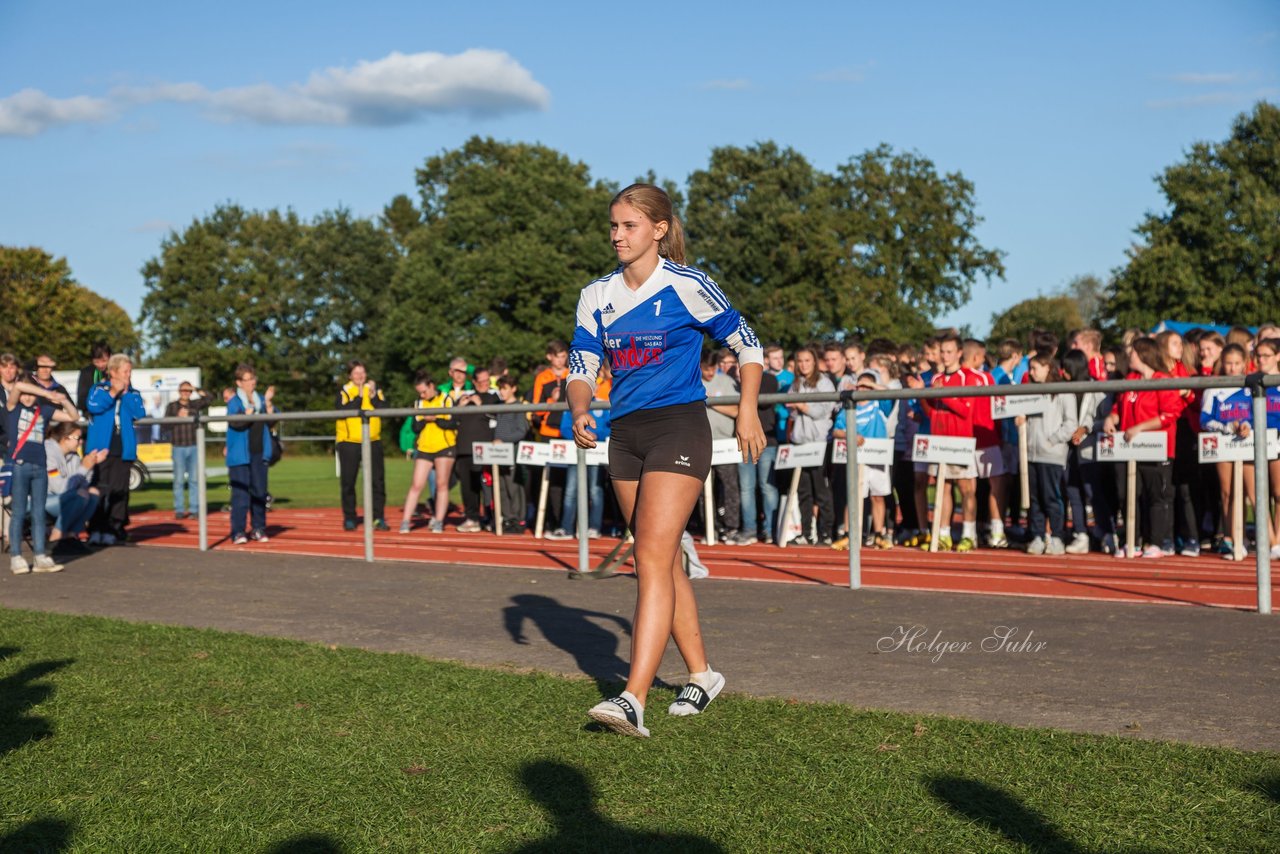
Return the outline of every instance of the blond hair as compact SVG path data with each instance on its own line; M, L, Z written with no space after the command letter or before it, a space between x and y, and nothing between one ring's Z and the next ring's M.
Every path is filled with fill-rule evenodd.
M655 224L665 221L668 225L667 233L659 240L658 251L660 255L682 265L685 263L685 242L682 224L674 212L672 203L667 193L659 187L650 184L636 183L625 188L614 197L610 204L611 208L619 203L624 202L634 207Z
M121 366L127 364L132 366L132 361L130 357L123 353L116 353L109 358L106 371L108 375L114 374Z

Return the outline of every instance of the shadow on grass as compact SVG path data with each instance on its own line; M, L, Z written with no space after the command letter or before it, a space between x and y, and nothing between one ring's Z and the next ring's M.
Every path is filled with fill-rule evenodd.
M520 771L520 780L534 800L545 809L555 828L554 835L512 849L512 854L530 854L575 851L636 851L679 852L693 854L715 854L724 850L713 841L693 835L632 830L617 824L596 810L596 793L582 771L559 762L544 760L525 765Z
M1065 837L1052 822L1005 791L980 781L957 777L946 776L926 779L925 784L930 794L959 814L1000 834L1011 842L1023 846L1034 854L1080 854L1081 849Z
M1280 773L1269 775L1247 782L1246 787L1248 791L1260 793L1265 797L1280 805Z
M7 834L0 836L0 851L9 852L29 852L40 854L63 851L69 847L73 828L71 824L62 820L42 818L30 822Z
M34 684L39 679L72 663L71 659L38 662L28 665L15 673L0 680L0 757L30 742L41 740L50 736L52 732L48 721L41 717L28 715L26 711L50 697L55 689L49 684ZM19 651L13 648L0 649L0 659L6 658Z
M318 834L304 834L283 841L268 849L268 854L342 854L343 850L341 844L329 836Z

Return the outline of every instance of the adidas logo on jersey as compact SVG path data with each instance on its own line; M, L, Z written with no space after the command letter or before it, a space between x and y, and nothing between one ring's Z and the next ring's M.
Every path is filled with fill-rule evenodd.
M615 308L610 301L601 311L602 315L606 314L615 313Z

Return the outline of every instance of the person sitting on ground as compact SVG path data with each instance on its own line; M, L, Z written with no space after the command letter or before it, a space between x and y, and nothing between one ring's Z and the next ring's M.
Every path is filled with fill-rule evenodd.
M59 550L82 548L79 538L98 505L100 492L89 483L93 468L108 456L105 449L85 454L83 459L78 452L84 432L77 422L60 422L53 426L45 443L48 475L48 495L45 506L47 514L57 519L48 539Z

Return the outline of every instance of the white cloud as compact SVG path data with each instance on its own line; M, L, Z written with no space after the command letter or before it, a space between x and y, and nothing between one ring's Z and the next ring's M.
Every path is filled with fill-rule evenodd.
M548 107L550 96L546 88L510 55L496 50L472 49L453 55L431 52L408 54L394 52L379 60L357 62L353 67L333 67L312 73L306 82L282 86L266 83L212 90L193 82L115 87L106 98L79 97L57 100L33 90L25 90L0 101L0 135L34 135L58 124L105 120L123 108L158 102L199 104L213 119L275 125L347 125L378 126L410 123L431 114L460 113L481 116Z
M749 89L751 85L750 80L743 78L735 78L733 79L719 79L707 81L701 84L700 88L707 90L738 91Z
M1192 85L1229 85L1241 82L1247 77L1239 72L1210 73L1186 72L1170 75L1167 79L1177 83Z
M33 136L53 127L72 123L105 121L114 114L113 104L105 99L82 96L59 99L50 96L41 91L28 88L0 100L0 136Z
M1146 101L1146 106L1151 109L1172 109L1193 108L1223 105L1245 105L1256 101L1274 98L1279 90L1272 88L1263 88L1252 92L1236 91L1219 91L1190 96Z

